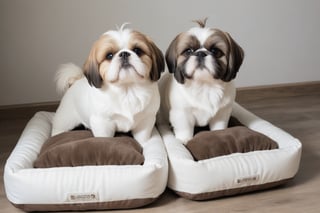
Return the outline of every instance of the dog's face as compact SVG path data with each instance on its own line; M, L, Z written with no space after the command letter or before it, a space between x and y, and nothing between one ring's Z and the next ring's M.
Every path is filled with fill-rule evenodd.
M188 79L203 82L212 81L212 79L219 79L225 82L228 82L235 78L238 71L242 63L244 55L242 48L234 41L228 33L215 29L205 28L203 24L202 26L193 28L186 32L179 34L171 43L166 53L166 61L168 66L169 72L174 73L174 77L178 82L183 84Z
M84 72L90 85L100 88L105 84L112 83L121 84L144 81L157 81L160 77L161 73L164 69L164 58L162 53L152 40L140 32L122 28L117 31L109 31L103 34L94 44L91 50L88 58L84 65Z

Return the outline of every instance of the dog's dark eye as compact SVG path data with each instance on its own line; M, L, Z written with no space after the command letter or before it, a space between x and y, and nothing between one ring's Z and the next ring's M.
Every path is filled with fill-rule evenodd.
M143 54L143 50L137 47L136 46L133 50L133 52L134 52L139 56L141 56Z
M211 48L210 52L212 53L215 58L219 58L223 56L225 54L219 49L214 47L212 48Z
M187 49L183 51L183 54L187 56L191 56L189 55L193 54L194 50L191 48L187 48Z
M107 60L111 60L113 57L113 53L107 53L106 58Z

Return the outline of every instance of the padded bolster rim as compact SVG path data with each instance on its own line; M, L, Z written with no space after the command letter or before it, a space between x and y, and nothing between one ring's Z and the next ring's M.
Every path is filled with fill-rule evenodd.
M283 130L275 126L269 122L259 117L246 109L237 103L233 103L232 116L236 117L240 122L249 128L253 130L261 133L269 137L273 140L277 142L279 146L279 149L284 148L290 148L301 149L302 146L300 141L299 140Z

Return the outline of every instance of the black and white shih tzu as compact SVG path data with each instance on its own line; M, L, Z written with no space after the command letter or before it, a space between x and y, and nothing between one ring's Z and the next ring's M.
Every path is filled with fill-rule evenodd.
M135 139L142 144L150 138L156 119L156 114L160 105L160 96L157 83L165 66L164 56L160 50L150 38L143 34L137 31L125 28L124 25L118 30L106 31L93 45L87 60L82 69L72 64L68 64L63 66L58 70L56 78L57 84L57 89L65 93L53 119L52 136L63 132L68 131L81 124L92 130L94 137L112 137L117 131L122 132L126 132L130 131Z
M161 105L158 120L158 124L170 122L176 137L178 139L185 144L192 138L195 126L209 126L211 130L217 130L226 128L231 113L236 91L233 80L236 76L243 61L244 53L242 49L232 38L229 34L223 31L206 27L206 19L203 21L196 21L200 27L194 27L185 32L180 33L171 43L166 53L166 60L168 69L171 74L164 75L160 82Z

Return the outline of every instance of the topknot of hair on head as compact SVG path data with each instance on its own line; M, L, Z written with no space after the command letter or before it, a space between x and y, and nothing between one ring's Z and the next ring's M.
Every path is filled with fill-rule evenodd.
M206 27L206 23L208 18L207 17L202 20L194 20L193 22L197 23L199 26L199 27L204 28Z
M122 31L125 30L125 29L127 26L128 25L131 23L126 22L124 23L119 27L120 26L116 26L118 31Z

